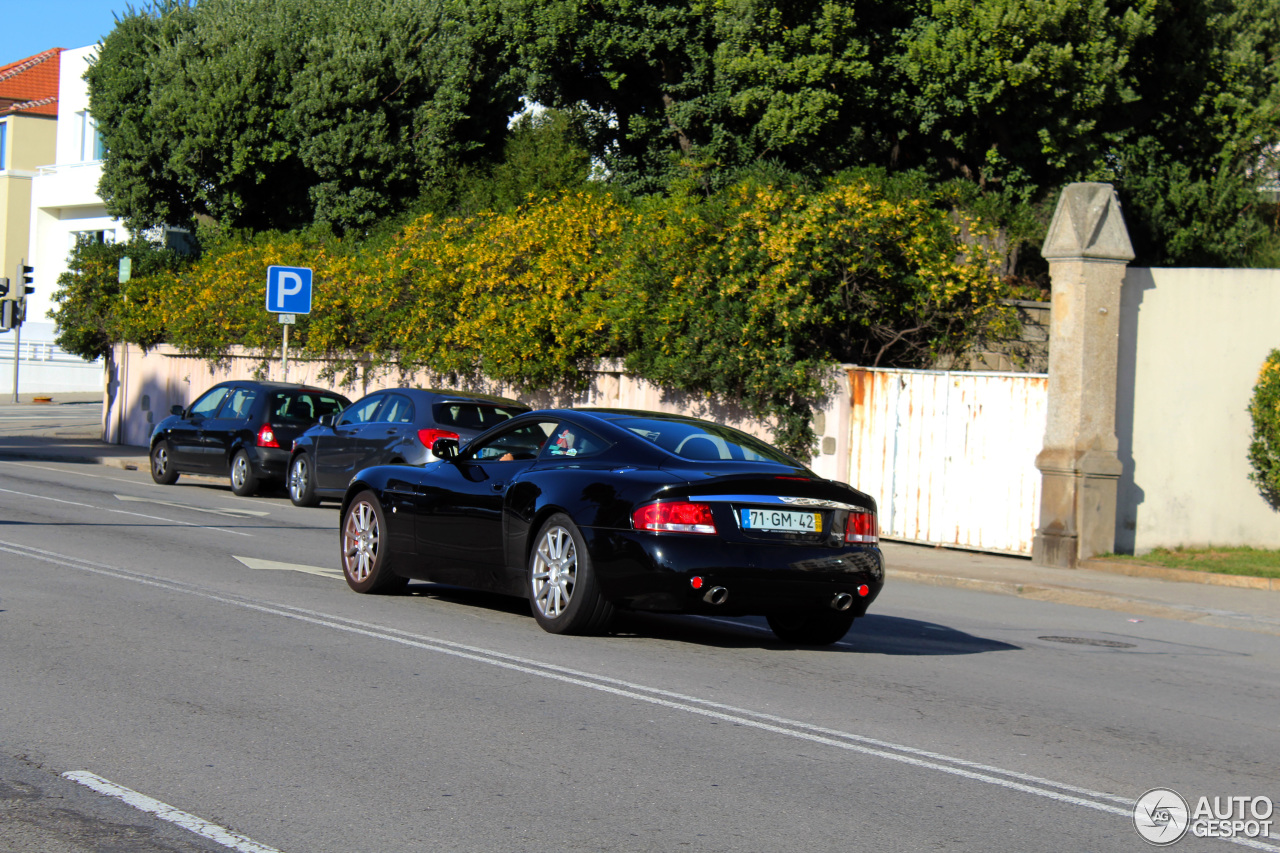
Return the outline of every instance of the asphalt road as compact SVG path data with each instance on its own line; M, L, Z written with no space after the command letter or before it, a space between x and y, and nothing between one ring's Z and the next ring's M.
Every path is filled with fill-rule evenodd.
M283 497L237 499L224 483L185 477L173 487L154 486L146 473L61 463L0 461L0 851L333 851L1015 851L1149 850L1132 826L1132 803L1147 789L1169 786L1187 798L1266 795L1280 801L1280 637L925 585L893 584L840 646L817 651L778 644L760 621L632 616L605 638L558 637L538 630L524 602L417 583L402 597L368 597L349 592L338 571L336 508L297 509ZM81 771L186 815L180 820L222 840L211 840L62 776ZM1177 851L1228 850L1236 844L1187 836ZM1259 849L1280 850L1280 830Z

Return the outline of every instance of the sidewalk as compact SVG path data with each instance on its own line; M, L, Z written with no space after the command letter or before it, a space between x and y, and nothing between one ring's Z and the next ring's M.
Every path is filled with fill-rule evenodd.
M1085 568L1070 570L1035 566L1029 559L970 551L883 541L889 582L921 583L1122 612L1137 618L1165 618L1280 636L1280 582L1262 582L1259 589L1222 585L1243 582L1228 576L1088 561ZM108 445L101 442L101 395L55 395L49 403L34 403L29 396L17 405L0 401L0 459L25 459L105 465L148 471L147 448Z
M11 394L0 398L0 458L20 458L111 465L124 468L148 470L147 448L109 445L101 441L102 393L20 394L18 404L11 403ZM50 402L35 402L42 398L48 398Z

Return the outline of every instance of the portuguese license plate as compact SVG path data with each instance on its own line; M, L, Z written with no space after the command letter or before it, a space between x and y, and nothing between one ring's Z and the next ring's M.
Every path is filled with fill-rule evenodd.
M820 533L822 529L821 522L821 515L816 513L774 509L741 509L742 528L754 530L809 533Z

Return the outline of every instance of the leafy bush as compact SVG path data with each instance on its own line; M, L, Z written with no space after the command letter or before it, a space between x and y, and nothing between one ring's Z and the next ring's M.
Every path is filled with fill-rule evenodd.
M1280 350L1272 350L1262 366L1249 408L1253 426L1253 437L1249 449L1249 460L1253 470L1249 478L1273 507L1280 508Z
M313 310L290 331L291 348L337 361L339 369L427 369L452 381L488 378L523 390L579 390L600 358L623 359L631 372L655 383L739 407L772 424L777 444L804 457L817 441L808 419L838 362L920 367L960 350L1007 320L987 225L952 210L944 196L871 170L848 173L817 186L746 178L721 193L624 201L599 187L531 198L518 207L463 216L420 215L359 242L316 229L286 234L203 234L204 256L189 268L164 270L130 283L128 309L118 326L123 337L146 344L162 339L187 352L216 361L238 344L270 357L280 344L279 327L264 309L265 271L270 264L313 268Z
M59 277L53 299L57 307L48 313L58 326L57 344L65 350L89 360L107 356L114 341L126 339L150 346L162 339L160 328L150 331L139 327L126 330L129 315L137 306L128 305L125 298L131 287L119 284L119 261L126 256L131 257L133 281L152 282L187 265L185 257L141 238L125 243L99 243L83 238L72 250L68 270Z

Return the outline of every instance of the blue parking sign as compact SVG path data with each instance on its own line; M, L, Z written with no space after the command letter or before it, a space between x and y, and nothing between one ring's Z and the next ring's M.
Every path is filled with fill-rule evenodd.
M266 308L269 312L297 314L307 314L311 313L312 282L313 270L309 268L300 268L280 266L269 266L267 273Z

